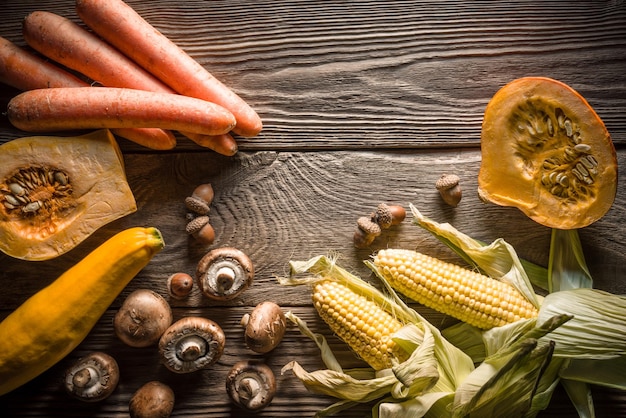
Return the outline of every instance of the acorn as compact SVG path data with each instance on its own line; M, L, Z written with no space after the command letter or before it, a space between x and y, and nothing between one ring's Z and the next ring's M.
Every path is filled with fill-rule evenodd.
M462 191L459 183L460 179L457 175L453 174L443 174L437 181L435 185L445 203L453 207L456 207L460 201L462 197Z
M199 215L205 215L209 213L210 209L209 204L205 201L197 197L191 196L185 197L185 204L187 208L191 211Z
M396 205L389 205L385 203L380 203L377 208L372 218L382 229L386 229L392 226L400 224L404 220L406 216L406 211L402 206Z

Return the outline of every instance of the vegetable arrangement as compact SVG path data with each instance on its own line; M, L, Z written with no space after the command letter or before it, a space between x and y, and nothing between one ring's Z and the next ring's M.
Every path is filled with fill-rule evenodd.
M23 90L37 90L23 93L9 103L9 121L20 129L33 132L62 130L110 128L126 138L150 148L164 150L174 148L176 140L170 130L177 130L201 146L210 148L224 155L233 155L237 150L237 144L230 132L234 132L242 136L255 136L262 130L262 122L256 112L244 101L180 48L159 32L123 1L76 1L76 10L79 16L94 32L86 30L67 19L45 11L33 12L23 20L23 36L31 47L57 62L104 86L96 88L83 88L89 85L53 64L43 61L2 38L0 46L0 81ZM36 119L29 111L38 112Z
M582 399L588 383L626 389L621 372L624 367L626 298L592 289L575 230L600 218L612 204L617 174L614 148L601 121L574 92L552 80L534 78L514 81L497 95L486 112L483 135L485 156L479 179L481 194L487 201L518 206L533 219L554 229L548 270L520 261L513 248L501 239L487 246L448 226L435 223L410 206L416 223L434 234L474 266L478 273L436 260L410 249L383 249L364 262L380 277L384 293L343 269L327 256L290 264L294 275L308 273L307 278L280 278L283 285L311 284L312 303L322 320L371 368L354 370L342 369L323 337L313 333L299 317L267 303L259 307L273 310L267 324L256 310L246 321L245 340L251 350L263 354L273 350L283 337L286 317L319 346L327 370L308 372L294 360L282 370L291 371L312 391L341 399L317 415L335 414L358 403L375 402L374 416L533 416L546 407L557 382L562 381L574 399ZM93 88L50 64L37 61L6 43L6 50L23 59L22 69L31 64L38 79L22 78L6 64L0 68L0 79L27 91L12 100L7 111L13 125L31 131L107 127L153 149L170 149L171 129L228 156L235 152L231 131L243 136L258 135L262 126L257 114L244 102L122 2L78 1L78 15L98 34L130 57L67 21L43 12L30 15L23 25L27 42L56 61L108 86ZM17 348L0 348L0 396L43 372L77 346L123 287L163 246L162 236L153 228L135 229L117 235L82 261L0 323L0 335L19 334ZM172 324L171 309L165 323L138 345L117 334L128 345L145 346L157 344L165 366L174 373L186 373L212 366L222 355L226 339L219 325L205 318L188 317ZM198 265L198 285L206 298L230 301L251 285L255 273L249 258L232 247L209 252ZM275 395L275 380L266 365L238 362L226 381L228 394L238 406L253 412L266 406ZM403 207L381 204L371 216L359 218L355 246L365 248L384 230L406 218ZM152 381L132 396L130 416L146 416L145 409L162 406L166 417L173 411L174 391ZM535 167L537 177L520 188L500 182L501 169L490 148L503 149L499 140L513 144L508 163L513 171ZM207 215L213 194L207 199L194 192L186 206L195 213L186 232L211 245L215 235L197 233L210 226ZM534 110L518 102L522 88L540 92L534 106L547 108L555 118L514 126L512 138L501 134L502 125L518 122ZM460 320L460 324L440 331L407 305L395 292ZM92 277L70 292L83 304L78 311L43 303L77 284L76 276L84 274ZM179 272L167 283L173 297L185 298L192 289L191 276ZM457 177L437 184L445 202L456 207L461 197ZM559 156L539 151L538 133L562 145ZM525 199L538 190L549 195L534 208ZM103 71L110 66L127 68L124 78ZM81 54L65 58L76 46L87 47ZM50 38L57 33L76 34L74 39ZM545 298L535 293L532 284L550 292ZM2 190L7 196L20 190L7 184ZM84 66L87 57L99 56L95 66ZM34 329L32 340L18 328ZM563 106L552 101L553 96L565 97ZM589 400L577 409L593 410ZM5 197L5 211L15 205ZM63 187L63 177L50 176ZM96 280L100 291L91 294ZM514 112L512 120L501 119Z

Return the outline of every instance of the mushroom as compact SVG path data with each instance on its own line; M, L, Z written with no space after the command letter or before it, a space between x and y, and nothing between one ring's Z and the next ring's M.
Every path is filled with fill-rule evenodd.
M245 327L245 331L244 335L246 346L256 353L263 354L272 350L281 342L286 330L286 318L280 306L273 302L269 301L265 301L258 304L250 314L245 314L242 318L241 325Z
M168 303L160 294L148 289L138 289L129 294L114 317L114 330L119 339L131 347L148 347L156 343L164 332L171 324L173 320L171 308Z
M187 373L210 367L220 358L224 350L225 342L225 335L221 327L215 322L203 317L185 317L172 324L161 337L159 343L159 351L163 364L171 371L177 373Z
M254 268L252 262L246 254L236 248L228 247L223 247L212 250L203 256L199 262L197 267L196 274L199 286L204 295L211 299L218 300L228 300L233 299L250 286L254 277Z
M229 396L234 403L244 409L250 411L258 411L270 404L276 392L276 383L274 375L271 369L266 365L262 363L250 360L243 360L236 363L232 368L227 376L226 383L226 389Z
M138 389L133 395L129 404L130 418L166 418L170 416L173 410L175 398L173 390L167 385L158 381L150 381Z
M102 352L93 352L79 359L65 371L65 390L73 397L86 402L95 402L100 401L108 397L116 388L120 377L118 364L112 356Z
M167 281L168 293L172 298L177 299L183 299L187 297L192 290L193 286L193 278L189 274L182 272L178 272L169 276Z

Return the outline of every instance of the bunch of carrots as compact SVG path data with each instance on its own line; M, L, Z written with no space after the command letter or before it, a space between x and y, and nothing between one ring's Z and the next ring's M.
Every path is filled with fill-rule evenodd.
M240 97L211 74L206 69L121 0L76 0L76 12L87 28L64 17L45 11L34 11L23 20L23 36L30 47L45 57L30 52L0 37L0 81L24 92L11 99L7 107L8 120L19 129L31 132L42 132L79 129L110 129L117 135L154 150L167 150L176 147L176 137L171 131L177 131L199 145L229 156L237 152L237 144L230 132L248 138L256 135L262 130L262 121L256 112ZM77 76L64 68L77 72Z

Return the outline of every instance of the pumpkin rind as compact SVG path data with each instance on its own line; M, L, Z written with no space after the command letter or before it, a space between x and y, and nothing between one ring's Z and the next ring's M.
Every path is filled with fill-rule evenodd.
M112 134L107 130L99 130L85 135L72 137L36 136L15 139L0 146L0 250L13 257L26 260L47 260L63 254L75 247L103 225L136 211L136 202L126 179L121 152Z
M529 217L540 224L556 229L573 229L585 227L601 218L612 206L617 190L617 157L610 135L603 122L583 97L564 83L546 77L525 77L513 81L501 88L493 97L487 106L483 120L481 136L481 165L478 178L478 193L482 200L504 206L516 207Z

